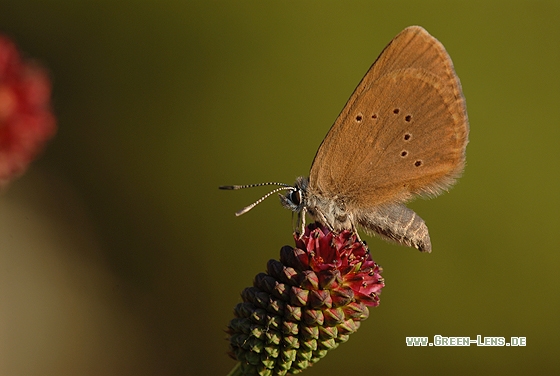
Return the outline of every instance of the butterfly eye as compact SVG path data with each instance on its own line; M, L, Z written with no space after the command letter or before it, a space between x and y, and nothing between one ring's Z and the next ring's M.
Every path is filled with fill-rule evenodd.
M288 197L288 198L295 206L299 206L300 205L302 200L301 191L300 189L296 189L294 190L289 192Z

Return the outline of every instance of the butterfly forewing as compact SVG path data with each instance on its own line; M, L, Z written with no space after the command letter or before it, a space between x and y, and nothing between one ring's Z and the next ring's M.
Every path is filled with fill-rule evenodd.
M389 202L404 201L416 194L436 194L453 183L463 170L468 130L466 111L460 85L449 56L441 44L420 27L410 27L401 32L384 50L358 86L324 140L317 153L310 172L309 191L323 197L342 200L349 207L370 207Z

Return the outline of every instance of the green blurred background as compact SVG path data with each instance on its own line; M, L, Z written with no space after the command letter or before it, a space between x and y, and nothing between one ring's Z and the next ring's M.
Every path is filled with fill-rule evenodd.
M406 26L420 24L445 45L453 60L466 96L471 128L466 171L456 188L434 200L417 200L411 205L429 224L434 250L428 255L368 238L374 259L383 266L386 283L379 306L351 339L303 374L314 375L556 374L560 373L559 200L560 3L555 1L361 1L329 2L40 1L4 0L0 6L0 30L14 39L22 51L48 67L54 82L53 103L59 122L59 133L25 175L0 196L0 375L225 375L235 363L227 357L226 327L240 293L291 238L291 216L273 197L239 219L232 213L263 195L268 189L227 192L217 190L217 185L278 181L292 183L297 176L307 174L317 148L356 85L385 45ZM527 337L527 347L405 347L405 336L520 336Z

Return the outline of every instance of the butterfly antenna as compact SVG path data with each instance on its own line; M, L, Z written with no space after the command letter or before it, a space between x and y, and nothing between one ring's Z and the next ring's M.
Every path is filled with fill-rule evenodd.
M219 189L226 190L235 190L247 188L257 187L261 186L274 185L281 186L275 189L262 197L253 203L243 208L235 213L236 216L239 216L249 211L257 205L273 194L278 192L282 190L289 190L295 188L285 183L269 182L264 183L244 185L240 185L220 186Z
M273 185L285 187L289 187L289 185L284 183L272 182L266 182L264 183L253 184L245 185L234 185L220 186L219 189L224 190L237 190L247 188L257 187L262 186Z

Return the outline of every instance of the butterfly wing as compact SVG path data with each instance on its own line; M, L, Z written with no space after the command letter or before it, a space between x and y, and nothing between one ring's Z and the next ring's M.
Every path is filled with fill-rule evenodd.
M465 104L459 80L455 73L452 62L442 44L420 27L413 26L406 29L396 36L380 55L357 87L318 150L310 171L309 189L313 194L331 199L341 200L350 209L376 206L387 202L404 201L418 194L436 195L453 184L455 179L462 173L465 162L465 152L469 130Z

